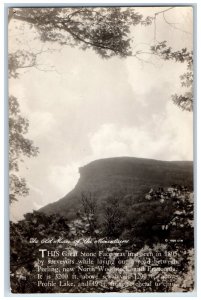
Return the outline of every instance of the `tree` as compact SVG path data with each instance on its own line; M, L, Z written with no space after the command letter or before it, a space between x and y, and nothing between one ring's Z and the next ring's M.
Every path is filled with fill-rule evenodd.
M187 48L184 48L179 51L173 51L171 47L167 46L167 42L163 41L151 47L152 52L164 60L172 60L176 62L185 63L186 63L187 69L185 73L180 76L181 84L182 87L186 88L186 92L184 94L178 95L176 94L172 95L172 101L182 109L182 110L191 111L193 110L193 53L192 51L188 51Z
M19 103L17 98L10 94L9 99L9 199L10 203L18 201L19 197L24 197L28 195L29 191L25 178L22 178L18 175L20 162L23 162L22 158L25 156L28 157L35 157L39 153L39 149L33 145L33 141L25 137L28 131L29 125L29 121L25 118L21 116L20 107ZM18 50L14 53L9 53L8 58L8 70L9 78L18 78L19 76L18 69L32 67L36 64L37 55L33 53ZM9 20L10 22L13 13L14 13L12 9L9 13Z
M19 164L23 161L22 159L24 156L29 157L33 157L37 155L39 151L38 148L33 145L33 142L25 137L28 131L29 123L27 119L21 116L20 111L19 104L16 97L10 95L9 100L9 177L9 181L10 193L9 198L11 203L18 200L18 197L25 196L27 195L29 190L27 186L25 178L20 178L17 174L19 171Z
M44 246L41 242L44 239L65 239L69 237L69 233L68 220L60 216L55 214L48 216L43 213L36 211L32 213L28 213L24 216L25 218L17 223L10 222L10 257L11 279L11 288L13 293L34 293L40 290L37 285L37 270L36 265L41 257L39 253L39 248L44 248ZM55 243L49 243L45 245L49 252L59 250L59 244ZM43 273L44 278L47 274ZM44 291L49 292L48 288Z
M8 58L8 68L9 78L17 78L19 77L19 73L18 70L21 69L26 68L30 68L36 66L36 63L37 55L33 53L19 50L14 53L9 53Z
M183 110L192 111L193 107L193 95L192 91L193 77L192 69L193 63L193 54L185 48L175 52L163 41L157 43L156 34L156 22L159 15L162 15L165 23L176 30L178 30L174 23L170 23L166 17L166 13L175 8L173 7L167 8L155 13L153 16L149 16L145 18L132 7L127 8L123 7L82 7L50 8L10 8L8 17L9 23L12 19L21 21L24 24L28 24L36 29L42 42L50 41L51 42L57 42L62 45L68 45L72 47L76 46L83 50L92 49L103 58L110 58L114 56L118 56L124 58L131 56L143 61L140 54L154 54L164 60L172 60L183 63L187 63L187 71L181 77L181 85L188 90L180 95L175 94L171 97L173 102ZM149 51L145 52L140 50L136 51L132 48L133 37L131 37L130 31L133 26L142 25L146 26L154 24L154 45L150 45ZM19 53L24 60L29 60L29 64L21 64L21 67L29 67L36 64L35 56L31 54L17 52L9 57L14 66L19 66Z
M88 230L90 234L90 236L95 237L97 237L97 233L96 233L98 225L97 222L97 204L95 198L93 198L91 194L87 195L86 196L83 192L81 196L81 201L83 212L83 214L88 226Z
M139 24L144 25L149 25L151 22L151 18L143 19L142 15L138 13L132 8L108 7L79 7L73 8L67 7L69 8L17 8L9 10L9 20L13 19L28 23L31 27L34 26L38 32L42 41L58 42L62 45L78 46L84 50L90 48L92 49L103 58L108 58L118 54L121 57L126 57L132 54L131 49L131 39L129 35L131 26L135 26Z
M193 252L191 248L187 252L181 245L177 246L162 243L152 244L152 247L145 245L135 253L135 255L131 258L127 258L122 268L116 268L115 266L111 266L104 277L106 291L117 292L136 292L140 293L147 292L188 292L193 291L193 280L194 276L193 267L193 258L192 260ZM168 254L166 253L174 253L175 255Z
M57 42L63 45L67 44L73 47L78 46L84 50L88 48L92 49L103 58L108 58L118 54L121 57L125 57L131 54L131 50L129 34L129 29L132 24L134 26L139 24L146 25L152 21L148 18L144 21L141 14L136 13L134 9L122 9L117 7L113 8L94 8L81 7L77 8L9 8L8 23L12 20L22 21L23 25L28 24L36 29L42 42L48 41ZM9 156L10 162L10 202L16 201L18 196L27 196L28 190L25 179L20 177L15 173L19 171L19 162L22 156L32 157L38 155L38 148L34 146L32 141L24 137L28 130L28 120L20 116L19 105L16 97L9 96L10 108L9 126L10 130L9 136L10 150ZM13 53L9 53L8 58L8 64L9 78L19 78L19 69L22 69L35 67L39 68L37 64L37 56L42 52L36 53L30 51L18 50Z
M50 8L9 8L8 21L17 20L22 23L22 29L26 26L34 27L38 35L42 42L50 41L59 43L61 45L68 45L72 47L78 47L83 50L90 49L94 51L102 58L110 58L114 56L118 56L122 58L131 57L140 58L141 54L147 54L141 50L135 51L132 47L133 38L131 36L131 28L140 25L146 26L153 24L156 26L156 19L159 14L164 14L174 7L163 10L151 16L145 18L132 7L127 8L123 7L82 7ZM193 108L193 94L192 90L193 80L193 53L185 48L178 51L174 51L169 47L165 41L157 42L154 36L154 45L150 45L150 53L164 60L173 60L173 61L187 64L187 71L181 75L181 84L186 90L184 94L178 95L176 94L172 95L172 101L177 105L184 110L191 111ZM22 136L28 131L28 119L20 118L19 111L15 113L18 120L18 126L15 126L15 135L11 134L9 138L11 147L13 137L18 148L16 152L18 155L14 155L14 149L10 150L10 159L13 160L13 154L15 160L20 159L20 155L24 155L29 157L37 155L38 149L34 148L32 140L25 139L27 143L22 143ZM19 74L18 70L27 68L38 67L37 62L37 55L42 52L36 53L30 51L18 50L13 53L9 53L9 60L8 64L9 70L9 77L17 78ZM26 186L25 179L18 178L17 175L12 173L10 182L11 190L19 195L27 195L28 191ZM10 103L16 108L18 100L15 97L11 96L10 101L16 105ZM11 113L12 116L10 122L12 131L12 118L15 116L14 109ZM16 143L17 137L21 137L21 141ZM28 148L24 145L28 144L33 146ZM25 147L26 148L19 151L19 147ZM17 129L21 130L18 135ZM14 199L13 192L11 198ZM22 122L20 128L19 123ZM19 168L14 171L19 171ZM173 24L167 23L171 26Z
M115 197L111 197L104 203L103 214L103 223L104 231L106 236L114 238L119 236L122 230L122 211L119 204L120 200L119 198L114 196Z

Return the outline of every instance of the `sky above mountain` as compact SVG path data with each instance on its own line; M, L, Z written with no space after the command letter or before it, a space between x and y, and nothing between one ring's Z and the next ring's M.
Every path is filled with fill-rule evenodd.
M193 160L193 118L192 113L182 111L170 101L171 95L181 91L179 76L185 71L185 66L179 63L163 61L148 55L139 60L133 57L124 59L116 57L106 60L102 59L91 50L84 51L66 46L60 46L48 43L42 44L38 39L34 40L36 33L29 29L21 31L20 22L11 22L9 30L9 51L15 50L19 45L19 39L21 47L35 51L44 50L38 58L42 71L35 68L22 71L18 79L10 79L9 84L9 92L18 98L22 113L31 122L28 135L40 149L38 157L31 159L25 159L21 167L21 175L26 177L30 190L30 195L11 206L11 219L18 220L25 212L37 209L62 197L74 187L79 177L78 168L95 159L110 157L126 156L150 158L162 160ZM184 47L192 48L192 9L184 8L174 8L165 14L168 21L177 25L171 26L166 23L161 13L157 19L157 26L141 27L136 27L132 33L135 37L133 48L146 50L153 41L155 32L158 41L166 40L175 50ZM145 15L152 15L163 8L137 8Z

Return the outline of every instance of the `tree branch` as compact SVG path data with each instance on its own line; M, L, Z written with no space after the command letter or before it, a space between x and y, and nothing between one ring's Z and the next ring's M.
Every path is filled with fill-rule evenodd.
M156 42L157 41L156 36L157 29L156 20L157 20L156 17L160 14L162 13L163 14L168 11L173 9L176 7L170 7L170 8L160 11L154 14L154 42Z
M176 30L178 30L187 34L192 34L190 32L186 31L175 26L176 23L173 23L169 22L165 16L165 14L163 11L163 18L166 23L171 27Z
M115 52L116 52L115 49L110 48L112 47L104 46L104 45L100 43L96 43L88 41L81 37L77 34L73 32L70 28L66 26L65 22L61 22L63 25L65 29L65 31L66 31L72 35L75 39L79 40L79 41L89 45L103 49L109 50Z

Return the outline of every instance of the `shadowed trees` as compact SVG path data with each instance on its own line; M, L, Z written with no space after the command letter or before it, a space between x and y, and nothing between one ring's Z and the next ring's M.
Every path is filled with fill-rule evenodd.
M18 200L18 197L25 196L27 195L29 190L27 186L25 178L21 178L18 174L20 167L20 163L23 162L23 157L35 157L38 153L38 147L35 147L32 140L25 137L28 131L29 123L27 119L21 116L18 100L14 96L10 96L9 99L9 188L10 186L9 193L10 203Z

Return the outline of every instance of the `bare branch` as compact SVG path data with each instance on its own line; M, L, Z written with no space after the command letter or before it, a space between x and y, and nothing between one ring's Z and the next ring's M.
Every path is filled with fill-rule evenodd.
M191 33L182 29L177 27L177 26L174 25L178 23L175 23L169 22L165 16L165 14L163 11L163 18L166 23L171 27L176 30L178 30L187 34L191 34Z
M160 15L158 14L164 13L175 8L176 7L172 7L168 8L164 10L160 11L154 14L156 15Z
M163 14L168 11L174 9L174 7L173 7L166 9L158 12L154 14L154 19L153 17L154 21L154 42L157 42L156 36L157 34L157 26L156 22L157 20L157 16L162 13Z

